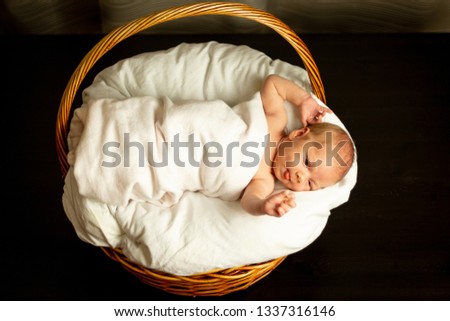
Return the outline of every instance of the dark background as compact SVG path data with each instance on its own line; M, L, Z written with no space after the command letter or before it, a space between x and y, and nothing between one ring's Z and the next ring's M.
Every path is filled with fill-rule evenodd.
M347 203L333 210L329 220L321 236L307 248L290 256L267 277L245 290L219 297L224 300L450 300L450 284L449 115L450 89L448 60L450 56L450 34L391 33L387 34L308 34L301 36L311 51L324 81L328 104L344 123L354 137L358 151L358 181ZM72 73L83 57L100 39L99 35L6 35L1 35L2 51L2 158L3 180L1 227L0 300L179 300L192 298L171 295L144 284L97 248L78 239L63 210L61 202L63 182L57 159L55 143L56 116L63 91ZM226 35L138 35L120 43L97 63L87 76L84 88L98 71L122 58L145 51L169 48L183 42L198 42L211 40L247 45L290 63L302 64L293 49L278 34Z

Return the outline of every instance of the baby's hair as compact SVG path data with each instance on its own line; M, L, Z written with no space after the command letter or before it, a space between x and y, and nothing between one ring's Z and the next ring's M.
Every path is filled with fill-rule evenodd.
M348 133L344 129L337 125L327 122L319 123L308 125L308 127L317 140L323 144L325 144L325 133L330 131L333 135L333 140L336 140L338 144L340 141L345 142L339 150L339 155L346 164L339 164L341 165L336 167L339 172L341 179L347 174L351 167L354 161L355 155L355 149L354 144Z

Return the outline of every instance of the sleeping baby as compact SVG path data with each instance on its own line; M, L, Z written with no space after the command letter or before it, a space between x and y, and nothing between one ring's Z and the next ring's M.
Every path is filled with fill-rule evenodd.
M343 178L350 168L354 157L354 148L349 136L344 130L334 124L321 122L325 113L331 113L330 109L321 106L302 88L291 81L276 75L271 75L266 78L261 90L261 98L268 126L270 141L277 147L268 151L271 162L262 161L256 173L243 192L241 203L245 210L254 214L267 214L277 216L283 215L290 209L296 206L294 195L291 191L311 191L333 185ZM284 103L286 99L299 109L300 118L305 127L286 133L285 129L288 121ZM279 180L288 190L273 194L275 179Z
M343 178L352 165L354 154L353 143L345 131L336 125L322 122L323 115L332 111L318 104L316 100L302 88L291 81L276 75L270 75L265 80L259 92L251 99L231 107L221 100L172 102L168 97L143 96L120 99L94 99L86 102L79 108L75 109L68 138L69 148L68 161L73 169L80 194L110 205L125 206L131 202L148 202L157 206L174 207L186 192L200 192L209 197L217 197L227 201L240 201L242 208L252 214L283 215L296 205L293 191L308 191L320 189L334 184ZM286 133L288 118L284 101L290 102L297 109L303 127ZM276 180L286 187L286 191L273 193Z

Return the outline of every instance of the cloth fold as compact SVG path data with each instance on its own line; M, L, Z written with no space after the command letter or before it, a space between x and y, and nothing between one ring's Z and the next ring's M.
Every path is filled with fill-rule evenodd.
M74 175L81 195L112 205L125 206L130 200L148 202L161 206L171 206L178 202L184 191L201 192L210 197L216 197L226 200L237 200L241 193L255 173L263 156L267 127L259 91L251 99L231 107L221 100L203 102L193 101L175 104L167 97L157 98L150 96L133 97L125 99L102 99L90 100L75 110L73 120L71 124L70 145L73 149L69 153L70 165L74 167Z

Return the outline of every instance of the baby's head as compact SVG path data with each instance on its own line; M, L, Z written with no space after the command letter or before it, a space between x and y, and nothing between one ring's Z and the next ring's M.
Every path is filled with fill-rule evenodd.
M307 191L320 189L334 184L341 180L349 170L353 162L355 153L353 142L347 133L339 126L329 123L324 122L322 123L314 124L300 129L294 130L280 140L278 144L273 166L273 172L277 179L286 187L295 191Z

